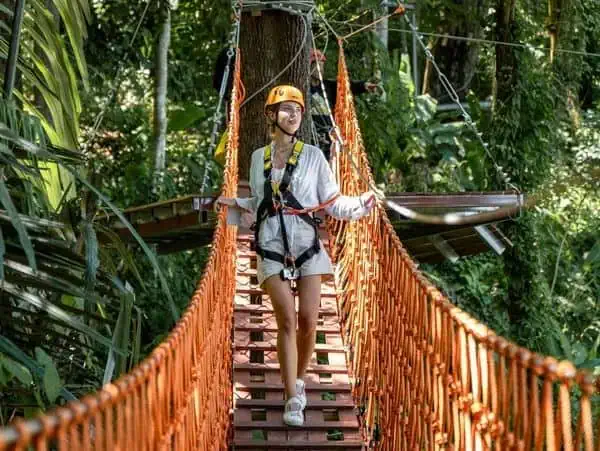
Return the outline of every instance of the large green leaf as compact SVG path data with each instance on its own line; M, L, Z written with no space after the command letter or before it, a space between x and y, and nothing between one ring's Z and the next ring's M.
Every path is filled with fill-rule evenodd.
M429 95L419 95L415 100L415 113L418 121L426 123L430 121L434 116L437 109L437 101Z
M17 347L12 341L1 335L0 336L0 355L4 354L6 356L26 367L29 372L37 378L43 378L44 369L34 360ZM63 387L60 392L61 396L68 401L77 399L72 393Z
M32 87L38 91L46 108L39 110L37 101L32 102L33 96L17 91L14 96L20 100L30 113L37 117L53 144L71 150L77 149L79 144L79 118L82 108L79 90L81 81L85 90L88 88L88 76L83 47L83 43L87 36L87 23L91 18L89 0L50 0L50 3L38 0L29 0L26 4L26 12L23 23L20 57L18 63L18 68L24 79L24 86ZM45 163L46 167L42 174L43 181L49 186L48 197L54 208L58 208L61 199L71 198L75 195L71 175L56 165ZM0 36L0 54L6 54L8 50L8 41ZM10 34L0 33L5 37Z
M43 384L46 395L51 403L55 402L59 395L62 387L62 383L56 367L51 357L40 348L38 346L35 350L36 360L40 363L44 369Z
M206 118L208 114L206 108L201 107L191 103L189 103L179 108L171 110L169 113L169 118L168 129L171 131L179 131L187 129L195 123Z
M0 367L3 367L12 377L16 377L23 385L27 386L33 384L33 378L31 374L27 368L19 363L5 356L0 355Z
M54 3L63 21L71 46L72 54L75 59L80 75L81 79L84 83L85 89L88 89L88 75L83 46L83 42L87 37L86 27L91 17L88 0L54 0Z
M22 222L14 204L4 180L4 169L0 167L0 201L11 217L11 221L18 233L20 242L21 242L29 264L34 272L37 270L37 267L34 250L29 236Z
M126 285L127 292L122 295L119 315L114 329L112 342L115 348L122 349L129 349L130 341L131 319L134 302L134 296L130 286ZM127 371L127 359L123 356L117 355L110 351L108 358L103 380L104 384L109 383L113 377L117 377L123 374Z

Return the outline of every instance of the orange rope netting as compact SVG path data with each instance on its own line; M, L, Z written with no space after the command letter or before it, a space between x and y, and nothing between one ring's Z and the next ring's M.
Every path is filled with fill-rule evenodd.
M349 348L355 399L361 411L366 434L380 450L452 449L457 450L572 450L600 451L600 437L593 438L592 397L595 391L593 378L586 372L577 371L570 362L561 362L534 354L503 339L450 303L419 271L401 244L383 208L380 204L367 218L357 222L328 221L333 251L338 264L338 287L340 311L346 343ZM336 118L346 149L338 155L335 168L344 194L357 195L369 189L373 183L354 108L343 50L340 45Z
M165 449L191 450L196 449L207 451L226 450L231 429L230 414L232 407L232 350L231 333L235 287L236 228L226 225L226 214L223 210L219 215L210 256L202 278L192 298L190 306L165 341L133 371L93 395L71 403L33 421L17 421L12 427L0 432L0 450L16 450L35 449L127 451ZM239 133L239 108L244 94L240 79L240 51L236 55L231 115L229 123L227 160L224 178L223 195L235 197L237 190L237 157Z

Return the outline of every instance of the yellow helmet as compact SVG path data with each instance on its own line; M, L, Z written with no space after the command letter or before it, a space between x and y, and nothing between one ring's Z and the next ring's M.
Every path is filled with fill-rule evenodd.
M272 88L268 95L267 100L265 104L265 114L268 107L287 101L292 101L297 103L301 106L303 111L305 110L304 98L302 92L297 88L293 86L289 85L279 85Z

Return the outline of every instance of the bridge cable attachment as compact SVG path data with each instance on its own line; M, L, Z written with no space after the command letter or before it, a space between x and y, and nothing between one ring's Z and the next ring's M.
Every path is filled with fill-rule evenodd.
M241 0L232 4L233 12L235 17L232 30L230 34L229 47L227 51L227 62L222 76L217 107L213 116L213 124L208 151L205 158L205 167L200 192L204 200L206 191L210 182L210 171L212 164L211 158L214 153L217 143L217 137L222 115L221 110L223 105L229 79L229 75L231 71L232 60L236 52L234 49L239 49L239 41L241 17L241 11L243 7L243 1ZM205 201L203 201L201 207L203 209Z

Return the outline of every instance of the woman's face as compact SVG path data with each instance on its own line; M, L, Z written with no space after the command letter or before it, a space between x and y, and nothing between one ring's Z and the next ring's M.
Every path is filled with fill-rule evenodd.
M278 117L277 119L280 127L282 127L287 132L291 134L295 133L300 126L302 118L302 108L299 103L287 101L286 102L282 102L279 108Z

